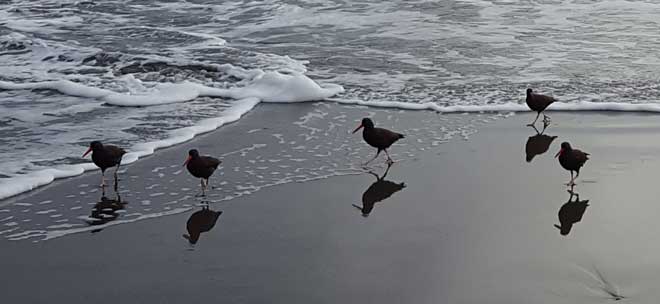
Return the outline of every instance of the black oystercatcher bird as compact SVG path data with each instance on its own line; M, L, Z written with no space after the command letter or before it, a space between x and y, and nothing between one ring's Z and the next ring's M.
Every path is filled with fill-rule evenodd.
M577 149L573 149L568 142L562 142L560 151L554 156L559 158L559 162L563 168L571 172L571 180L567 185L571 186L575 185L574 181L579 175L580 169L585 163L589 158L590 153L586 153ZM573 172L574 170L577 174L573 178Z
M200 156L198 151L195 149L191 149L193 150L189 150L189 155L187 159L184 163L188 170L193 176L201 179L202 196L205 196L205 192L208 185L209 178L214 172L217 168L221 162L221 161L213 157L207 156Z
M222 213L222 211L216 211L210 210L207 205L200 210L192 214L188 220L186 226L188 233L183 235L184 238L188 240L190 244L196 244L199 238L201 233L210 231L215 225L219 217Z
M538 134L529 137L526 143L525 149L526 155L526 161L531 162L534 157L538 155L542 154L548 151L549 147L553 141L558 137L556 136L551 136L543 134L545 127L541 133L533 126L532 126Z
M535 119L532 123L528 124L528 126L533 126L536 122L542 112L551 104L558 100L553 97L539 94L535 94L531 88L528 88L526 92L526 102L528 106L532 111L536 111L537 115ZM550 118L544 114L543 122L548 125Z
M114 173L115 188L117 184L117 173L123 156L126 152L125 150L119 147L112 145L104 145L99 141L92 141L87 151L83 155L84 158L88 153L92 152L92 159L94 164L102 170L102 180L101 187L105 187L105 182L104 173L106 169L116 166L117 167Z
M361 211L363 217L369 216L376 203L380 202L390 197L390 196L406 187L405 183L396 183L391 181L385 180L385 178L389 170L391 165L389 165L381 178L376 174L372 172L368 172L376 177L377 180L369 186L362 196L362 207L353 204L353 206Z
M563 205L560 209L558 213L558 217L561 225L555 225L553 226L560 230L560 235L568 235L573 225L574 224L580 222L585 212L588 205L589 200L579 200L579 194L569 191L570 194L569 201ZM573 200L573 196L577 197Z
M386 129L374 127L374 124L370 118L363 118L361 124L352 132L354 133L363 128L363 138L369 145L378 149L376 155L372 159L365 163L365 165L376 159L381 151L385 151L388 158L388 164L394 163L393 162L386 149L390 147L394 143L400 139L405 137L404 135Z

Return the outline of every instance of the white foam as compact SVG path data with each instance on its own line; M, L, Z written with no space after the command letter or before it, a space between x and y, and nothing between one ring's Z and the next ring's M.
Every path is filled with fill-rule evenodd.
M0 89L7 90L20 90L43 89L49 89L58 91L63 94L80 97L101 98L109 95L113 93L112 91L92 87L66 80L60 80L56 81L50 81L26 83L17 83L2 81L0 81Z
M342 86L331 84L321 86L303 74L299 73L285 74L277 72L267 72L257 77L250 85L240 88L235 88L230 90L230 98L239 99L249 97L256 97L265 102L299 102L321 100L328 98L344 91Z
M153 30L158 31L164 31L168 32L179 33L187 35L204 39L209 41L211 45L222 46L226 45L226 40L211 34L196 32L186 31L174 28L161 28L139 25L141 26L129 27L126 28L141 28Z
M15 177L4 179L0 182L0 199L6 198L12 196L31 190L37 187L51 183L55 179L79 175L86 171L96 168L94 164L90 163L84 163L86 164L69 165L65 165L33 172L28 174L20 175Z
M109 90L92 87L66 80L25 83L16 83L0 81L0 89L9 90L44 89L55 90L67 95L99 99L110 105L123 106L149 106L190 101L199 97L216 97L229 98L238 100L250 98L256 98L264 102L300 102L322 100L328 98L344 91L343 87L335 84L320 85L301 73L295 72L287 74L274 71L266 72L259 70L254 70L250 73L245 73L243 69L228 67L230 74L252 79L246 86L226 89L209 87L201 84L189 82L159 84L141 93L131 94L114 92Z
M172 131L167 139L144 143L134 145L123 158L122 164L127 164L135 161L139 158L148 155L153 154L156 149L172 146L192 139L196 135L214 130L224 125L238 120L243 115L249 111L260 101L255 98L248 98L243 100L239 100L235 102L235 106L224 112L222 117L206 119L199 122L196 125ZM69 177L79 175L87 171L97 169L93 163L82 163L84 164L67 165L41 170L26 174L4 179L0 183L0 199L16 195L50 183L55 179Z
M344 91L343 87L332 84L321 86L300 72L281 72L244 69L227 64L215 66L225 73L245 80L244 86L225 89L215 88L192 82L158 84L141 92L121 93L64 80L24 83L0 81L0 89L7 90L49 89L68 95L98 99L107 104L121 106L147 106L189 101L202 96L228 98L235 99L220 117L204 119L191 126L171 131L165 139L150 142L135 144L123 158L122 164L132 163L141 157L152 154L157 149L172 146L189 140L200 134L214 130L228 123L235 122L261 102L301 102L325 99ZM88 170L97 169L92 163L64 165L15 176L0 181L0 199L16 195L50 183L55 179L79 175ZM99 106L97 102L85 106L65 108L53 114L66 114L89 110Z
M372 101L352 100L331 98L327 99L342 104L349 104L373 107L390 108L395 108L407 110L430 110L442 113L468 113L491 112L527 112L531 111L526 104L513 103L478 105L461 105L443 106L432 102L418 103L383 101L376 102ZM568 103L556 102L549 106L547 110L552 111L604 111L627 112L647 112L660 113L660 103L640 103L636 104L613 102L602 102L579 101Z

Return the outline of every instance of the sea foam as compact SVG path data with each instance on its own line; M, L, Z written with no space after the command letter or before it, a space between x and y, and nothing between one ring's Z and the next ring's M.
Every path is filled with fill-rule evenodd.
M261 71L258 75L247 75L237 70L234 74L253 78L247 86L225 89L211 87L196 83L188 82L159 84L144 93L131 94L114 92L109 90L92 87L66 80L25 83L16 83L0 81L0 89L7 90L45 89L54 90L67 95L99 99L110 105L121 106L150 106L189 101L199 97L215 97L237 99L256 98L264 102L300 102L322 100L343 92L343 86L331 84L321 86L303 74L295 72L291 74L286 74L274 71L266 72Z
M300 102L326 99L344 91L342 86L331 84L321 86L300 72L283 73L274 71L248 70L227 65L223 65L218 68L237 77L245 78L247 82L246 86L224 89L211 87L190 82L158 84L146 92L135 94L121 93L85 85L67 80L21 83L0 81L0 89L9 90L49 89L68 95L98 99L106 104L118 106L148 106L189 101L199 97L215 97L235 99L227 109L219 117L204 119L191 126L170 131L169 136L164 139L143 143L135 144L123 158L122 164L132 163L141 157L152 154L157 149L172 146L189 140L200 134L214 130L228 123L235 122L261 102ZM50 183L56 179L75 176L96 168L91 162L81 164L63 165L3 179L0 183L0 199L10 197Z
M200 134L214 130L228 123L236 121L261 102L273 102L278 103L323 100L333 101L337 103L411 110L429 110L444 113L469 112L524 112L529 110L525 104L512 102L499 104L471 105L456 105L446 106L431 102L419 103L330 98L344 91L343 86L332 84L320 85L300 72L263 71L258 69L248 70L228 65L220 65L216 69L241 79L244 85L230 88L218 88L187 81L179 83L163 83L136 93L122 93L65 80L19 83L0 81L0 90L51 89L67 95L91 98L101 101L101 103L91 103L83 107L84 112L102 104L130 107L142 107L189 101L201 97L212 97L233 99L231 106L218 117L204 119L191 126L170 131L165 139L136 144L129 148L129 152L124 157L122 164L131 163L146 155L153 154L155 150L185 142ZM63 165L3 179L0 183L0 199L16 195L50 183L56 179L78 175L96 168L90 163L70 165ZM632 104L628 103L577 101L568 103L557 102L551 105L547 110L558 111L614 111L637 112L660 112L660 104L650 103Z
M391 108L410 110L429 110L444 113L468 113L491 112L529 112L530 110L526 104L512 102L500 104L472 105L460 105L444 106L432 102L418 103L379 101L378 102L349 99L330 98L328 100L343 104L359 105L372 107ZM649 112L660 113L660 103L640 103L636 104L612 102L602 102L579 101L567 103L557 102L550 105L547 109L549 111L605 111L628 112Z

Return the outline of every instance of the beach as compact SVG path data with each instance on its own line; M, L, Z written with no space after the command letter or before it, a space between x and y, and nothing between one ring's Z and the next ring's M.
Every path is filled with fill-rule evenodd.
M3 299L9 303L64 302L170 303L212 301L224 303L348 303L367 302L400 303L599 303L620 299L641 303L655 303L659 245L654 173L660 168L657 117L649 114L620 114L605 112L550 112L553 122L543 134L557 137L528 150L540 154L549 141L548 151L526 160L526 144L537 132L526 126L534 117L529 113L436 114L430 111L404 111L318 103L292 105L259 105L242 120L125 166L119 186L122 205L104 223L91 225L89 215L100 199L98 170L63 180L2 202L1 223L3 230L1 258ZM194 197L200 183L181 168L189 148L198 148L202 154L224 155L221 174L212 178L208 209L222 212L212 230L202 233L194 246L185 239L187 218L202 208L202 199ZM403 131L407 136L389 150L396 161L379 181L386 168L384 155L365 170L359 164L374 155L358 134L349 134L363 116L372 116L377 125ZM265 166L264 173L300 173L300 177L251 179L237 186L243 173L282 155L290 155L290 138L308 139L303 150L322 154L295 172L296 154ZM591 154L573 190L580 198L571 197L565 184L571 176L553 158L563 140ZM560 235L558 212L570 199L569 212L579 213L567 235ZM253 168L233 168L232 156L255 161ZM422 141L432 133L454 135L438 143ZM472 125L472 129L455 131L451 126ZM261 123L266 117L275 123L265 129ZM107 189L106 197L116 200L116 194Z
M660 255L657 193L654 188L660 164L658 59L660 3L616 0L566 1L409 0L405 1L80 1L18 0L0 2L0 287L1 303L433 303L558 304L618 302L657 303ZM564 143L590 154L573 187L567 186L572 173L561 167L581 166L585 153L572 153ZM544 129L540 117L535 129L526 125L541 114L551 116L551 124ZM206 196L204 182L190 175L207 176L214 167ZM393 141L398 140L369 165L364 163ZM196 158L197 152L222 161Z

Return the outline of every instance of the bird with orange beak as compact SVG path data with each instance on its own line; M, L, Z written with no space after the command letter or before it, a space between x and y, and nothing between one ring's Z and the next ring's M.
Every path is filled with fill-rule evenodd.
M567 185L571 186L575 185L575 180L579 175L580 170L589 158L589 154L577 149L572 148L568 142L563 142L559 151L555 156L555 158L558 158L560 165L565 169L571 172L571 179ZM574 170L577 173L574 178L573 175Z
M198 151L195 149L190 149L188 155L188 157L184 163L186 167L190 174L197 178L200 178L202 192L201 196L205 196L206 189L208 185L208 181L210 177L218 167L221 161L213 157L207 156L200 156Z
M105 145L98 141L92 141L89 146L88 150L84 153L82 157L86 157L91 151L92 155L92 160L95 165L101 169L102 173L102 178L101 187L105 187L105 181L104 174L105 170L111 167L117 167L114 173L114 177L115 189L117 186L117 180L118 182L117 172L121 163L122 158L126 151L119 147L112 145Z
M380 128L375 128L373 121L369 118L363 118L360 125L352 132L355 133L359 130L363 128L363 138L367 144L373 147L378 149L376 155L372 159L365 163L365 165L376 159L381 151L385 151L387 158L387 163L391 164L394 162L388 153L386 149L388 148L397 141L402 138L404 138L404 134L397 133L386 129Z

